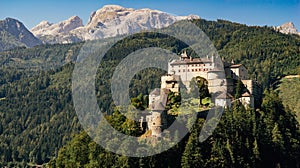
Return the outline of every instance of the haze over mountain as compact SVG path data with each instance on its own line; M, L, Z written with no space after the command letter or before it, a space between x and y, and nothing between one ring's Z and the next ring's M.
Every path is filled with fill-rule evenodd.
M0 20L0 51L11 49L20 46L28 47L32 47L43 43L37 38L19 21L15 19L9 18L4 19L6 20Z
M81 41L86 40L93 40L103 38L111 37L120 35L129 34L135 33L144 30L150 30L150 29L167 27L177 21L185 19L199 19L200 17L195 15L183 16L174 16L164 12L156 10L146 9L138 9L126 8L116 5L107 5L102 8L96 11L91 13L88 23L84 26L82 25L82 21L78 16L74 16L67 20L54 24L52 24L46 21L43 21L39 24L31 29L32 33L47 43L69 43Z

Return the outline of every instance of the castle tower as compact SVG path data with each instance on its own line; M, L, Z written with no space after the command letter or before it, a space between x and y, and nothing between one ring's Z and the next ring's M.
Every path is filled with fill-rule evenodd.
M152 110L151 108L151 115L149 116L147 116L147 121L149 130L151 130L152 134L152 136L157 137L161 137L161 136L163 129L164 125L163 120L165 108L162 102L158 101L157 102L156 101Z

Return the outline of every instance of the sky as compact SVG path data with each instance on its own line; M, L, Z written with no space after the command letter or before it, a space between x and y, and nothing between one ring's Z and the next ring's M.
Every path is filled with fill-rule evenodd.
M147 8L160 10L175 15L184 15L195 14L206 20L211 20L222 19L249 25L255 25L262 26L266 25L271 26L277 26L290 21L294 23L297 29L300 30L300 0L217 0L165 0L6 0L8 1L2 0L0 3L0 20L10 17L20 20L29 29L44 20L54 23L65 20L72 16L77 15L83 20L85 25L92 11L95 11L108 4L115 4L134 9Z

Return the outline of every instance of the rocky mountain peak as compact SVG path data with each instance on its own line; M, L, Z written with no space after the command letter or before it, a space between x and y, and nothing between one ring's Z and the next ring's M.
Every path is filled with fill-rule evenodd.
M103 38L112 37L120 35L130 34L139 32L143 30L148 30L156 28L161 28L166 27L180 20L187 19L189 20L194 19L199 19L200 17L195 15L183 16L175 16L161 11L149 9L148 8L140 9L127 8L117 5L106 5L96 11L91 13L87 25L83 26L80 17L74 16L65 21L60 22L55 24L40 24L30 30L38 37L43 39L45 42L56 43L75 42L85 40L93 40Z
M77 25L83 26L82 21L83 20L79 17L77 16L73 16L71 17L64 22L66 23L70 23L68 24L72 23L79 24Z
M43 29L47 28L52 25L54 24L47 22L49 21L41 21L41 22L30 30L33 32L35 32L41 29Z
M14 30L18 31L24 29L24 28L26 29L24 25L19 21L15 19L11 18L7 17L9 18L6 18L4 21L3 20L1 25L4 26L5 29L8 29L9 28L13 30L14 32Z
M134 10L131 8L127 8L117 5L104 5L102 8L97 11L98 12L116 12L124 10L128 10L129 9Z
M106 5L104 6L91 14L89 20L87 24L88 27L93 27L98 25L98 23L101 23L109 21L116 19L120 16L126 15L134 11L135 10L131 8L127 8L117 5Z
M0 51L13 48L17 46L21 46L32 47L41 44L41 41L34 36L24 25L23 23L15 19L11 18L7 18L4 20L0 20L0 33L2 38L0 38Z
M296 28L293 22L288 22L286 23L285 23L280 26L275 27L275 30L277 30L282 33L287 34L296 34L300 35L300 34Z
M60 32L64 33L68 33L70 31L79 27L82 27L83 25L82 19L77 16L73 16L71 17L65 21L58 23L61 27Z
M54 34L57 33L68 33L72 30L77 28L83 26L82 21L82 19L77 16L73 16L68 19L55 24L50 23L47 21L43 21L41 22L36 26L31 29L31 32L35 35L39 37L41 36Z

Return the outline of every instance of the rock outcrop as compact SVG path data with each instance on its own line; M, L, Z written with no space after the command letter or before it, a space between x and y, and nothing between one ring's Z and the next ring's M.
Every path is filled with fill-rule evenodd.
M298 31L292 22L288 22L280 26L275 27L275 30L277 30L282 33L287 34L295 34L300 35L300 31L299 33Z
M83 26L82 21L78 16L73 16L67 20L54 24L47 21L43 21L31 29L31 31L35 36L39 38L43 41L47 43L70 43L80 41L76 36L72 35L71 31L75 29Z

